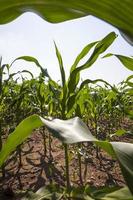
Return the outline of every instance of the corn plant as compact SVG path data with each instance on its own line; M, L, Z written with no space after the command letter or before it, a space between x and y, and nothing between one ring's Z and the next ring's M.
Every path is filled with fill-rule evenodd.
M76 98L80 89L78 90L77 86L78 86L80 78L80 72L92 66L92 64L96 61L100 54L104 53L104 52L112 43L115 40L116 36L113 32L109 34L99 42L94 42L85 46L75 60L70 70L70 74L68 80L66 81L65 71L63 65L63 61L60 53L56 45L55 43L55 45L57 58L58 58L61 76L62 85L61 100L60 106L61 112L61 118L65 120L66 119L70 117L74 111L73 112L73 107L75 110L76 102ZM65 151L65 158L66 172L67 184L67 188L69 188L70 187L69 172L68 150L68 148L67 144L64 145ZM90 57L83 65L79 66L78 65L82 58L84 58L88 53L95 45L94 51ZM81 89L85 83L86 85L87 80L82 83L81 87Z
M14 60L11 64L3 64L2 66L2 59L1 57L0 68L0 102L1 106L0 107L1 114L0 119L0 150L2 147L2 134L4 134L3 130L1 129L6 128L7 124L10 126L9 132L8 134L14 130L15 126L19 124L24 118L28 116L32 113L31 110L30 101L29 97L31 92L29 86L29 81L26 81L24 77L23 78L23 73L28 73L30 74L32 79L33 79L33 74L27 70L20 71L11 74L10 71L11 68L16 61L22 59L26 61L30 61L35 63L41 70L41 72L43 76L48 75L45 69L43 69L37 61L37 60L32 57L27 57L23 56L25 57L18 58ZM23 165L22 164L21 157L21 150L20 145L17 149L19 157L19 166ZM21 79L22 79L22 83L17 83L18 78L17 77L16 81L14 80L16 75L20 75ZM4 77L5 73L6 75L6 80ZM3 177L4 175L4 167L3 169ZM6 136L7 138L7 133Z
M10 82L12 79L12 77L17 73L13 74L9 74L10 66L11 65L6 64L2 64L2 56L0 59L0 114L1 112L0 119L0 151L2 148L3 143L2 141L3 129L5 125L4 123L4 119L6 119L6 114L8 111L8 107L6 103L9 99L8 91L10 83ZM3 165L2 170L3 177L5 176L5 172L4 167ZM7 77L5 80L4 77L5 73L7 76ZM8 95L8 99L7 97Z
M69 144L85 142L93 142L97 146L103 149L113 157L117 159L120 165L123 175L131 193L133 193L133 184L132 180L133 176L132 168L133 164L132 161L133 149L133 145L130 143L112 142L106 141L102 141L97 138L93 136L87 127L79 117L74 117L78 114L76 112L79 108L79 113L81 113L79 107L80 103L79 96L84 88L90 83L96 83L100 81L111 87L112 91L116 91L116 89L108 84L106 81L100 79L94 80L90 80L88 79L79 84L80 78L80 72L92 66L92 65L98 58L112 43L116 37L115 33L112 32L100 41L89 44L85 47L77 57L75 61L70 70L70 74L68 79L66 82L65 72L61 55L56 45L55 44L57 58L58 58L61 75L62 85L60 86L53 81L48 75L49 81L48 85L51 91L48 94L45 100L43 93L44 92L40 93L41 97L38 101L42 101L40 109L45 108L44 104L51 100L51 109L46 113L49 114L55 113L55 109L58 107L59 111L57 115L62 119L56 119L48 120L45 115L45 118L43 118L38 115L33 115L23 120L9 136L0 153L0 165L2 166L5 161L11 152L15 150L17 146L24 142L27 137L32 133L33 129L41 127L45 125L52 134L52 135L56 137L63 143L65 150L66 172L67 188L70 188L69 170L68 147ZM23 59L27 61L35 62L37 66L41 66L36 59L28 56L24 56L15 60ZM94 48L92 54L85 63L80 66L80 60L85 57L92 48ZM91 98L96 100L98 105L100 99L95 96L97 94L95 90L96 94L92 94ZM124 56L124 60L123 64L127 67L127 64L128 58ZM44 89L41 81L41 85L36 84L40 91ZM100 114L99 107L96 111L94 108L94 114L98 111ZM132 58L129 58L129 65L131 65ZM130 80L129 78L128 83L129 85ZM93 119L95 120L95 114ZM42 71L44 69L41 67ZM54 104L54 99L56 100ZM32 97L35 95L31 95ZM29 85L28 88L29 91Z

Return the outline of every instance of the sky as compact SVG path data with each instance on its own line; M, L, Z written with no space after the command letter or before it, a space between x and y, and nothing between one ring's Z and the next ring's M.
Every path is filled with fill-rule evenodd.
M60 73L58 63L55 52L54 41L55 41L60 51L62 56L67 77L68 77L70 68L74 61L76 57L85 46L90 43L101 39L109 33L113 31L117 33L118 37L108 50L107 49L106 53L111 53L124 55L129 56L133 56L133 47L128 44L121 36L118 30L112 26L96 18L89 16L61 23L55 24L49 23L44 20L37 15L33 13L25 13L19 17L15 20L9 23L4 25L0 25L0 54L3 60L3 64L7 63L10 64L15 58L26 55L35 57L43 67L47 69L51 77L56 81L60 80ZM95 64L91 68L84 70L81 74L82 80L89 79L93 80L99 78L103 79L107 81L112 84L117 84L128 77L132 72L123 66L117 58L113 57L107 58L99 58ZM34 64L20 61L18 61L11 67L11 73L19 71L25 69L30 71L35 75L33 76L38 76L40 71ZM86 58L81 64L85 62Z

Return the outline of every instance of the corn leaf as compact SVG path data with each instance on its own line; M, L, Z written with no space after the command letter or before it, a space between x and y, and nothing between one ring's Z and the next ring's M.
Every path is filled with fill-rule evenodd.
M8 23L9 22L13 20L25 12L32 12L36 13L44 19L50 22L55 23L61 22L89 15L92 15L97 17L111 24L119 29L122 34L122 35L128 42L132 43L133 41L133 1L131 0L113 0L109 1L105 0L98 1L100 0L85 0L87 1L79 0L74 1L66 0L68 1L56 0L50 0L52 1L46 0L37 1L35 0L16 0L18 1L12 0L1 0L0 3L0 24Z
M116 55L116 56L126 68L132 71L133 71L133 58L128 57L120 55Z
M77 85L79 81L79 73L83 70L88 68L91 67L100 55L101 54L107 50L107 49L113 42L117 36L114 32L109 33L105 38L104 38L99 42L97 44L95 47L95 48L92 54L87 61L83 65L78 67L71 71L68 83L69 95L74 92ZM94 46L93 44L92 47Z
M32 116L25 119L17 126L14 132L10 134L0 153L0 167L2 164L7 158L10 153L15 150L16 147L23 142L24 142L27 137L31 134L34 129L38 128L43 125L42 120L41 122L40 118L35 115L32 115Z
M109 56L114 56L119 59L120 62L128 69L132 71L133 71L133 58L121 55L113 54L109 53L107 54L102 58L111 57Z
M7 140L3 146L1 151L0 154L0 166L3 166L2 165L7 158L15 149L18 145L25 141L25 140L32 132L35 128L38 128L44 125L49 129L52 134L64 143L70 144L75 143L88 141L93 142L97 145L104 149L106 151L112 156L117 158L119 162L123 175L127 184L129 188L133 195L133 144L128 143L100 141L95 138L91 133L88 128L83 122L80 118L76 117L71 119L66 120L54 119L51 120L45 119L37 115L32 115L24 120L18 125L13 133L9 135L8 139Z
M27 70L23 70L19 73L26 73L30 74L32 79L34 78L33 74L29 71Z
M99 42L95 42L91 43L85 46L76 58L72 66L70 71L72 72L77 66L81 60L82 59L88 54L92 47L94 47L94 45L95 45Z

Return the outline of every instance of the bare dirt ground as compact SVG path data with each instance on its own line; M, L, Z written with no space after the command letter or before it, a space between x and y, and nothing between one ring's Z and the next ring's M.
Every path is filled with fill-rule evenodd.
M19 149L11 155L6 163L5 170L5 177L2 177L2 174L0 174L0 185L1 191L5 195L4 200L8 199L12 199L16 190L31 190L36 191L43 186L47 185L51 183L56 183L59 185L65 185L65 169L64 152L62 143L56 139L52 137L51 146L51 150L49 147L49 137L47 132L47 143L46 152L45 149L44 140L41 133L38 130L31 135L23 145L21 145L21 152ZM70 145L69 148L70 172L70 176L71 184L76 186L84 184L89 184L89 185L98 187L101 186L112 186L117 185L121 186L125 185L118 163L110 158L106 153L101 150L98 159L96 155L96 150L93 144L89 143L85 143L81 146L81 150L82 158L81 156L82 164L82 181L79 175L78 158L78 154L76 153L77 145ZM123 136L118 140L133 142L133 136L129 135L125 135L127 136ZM20 161L20 151L21 153L21 164ZM1 200L3 200L3 198L0 197Z

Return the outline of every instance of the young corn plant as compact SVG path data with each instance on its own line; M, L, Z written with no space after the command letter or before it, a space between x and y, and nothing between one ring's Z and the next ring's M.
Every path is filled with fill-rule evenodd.
M0 114L1 112L0 119L0 151L1 151L3 143L2 140L2 135L4 134L3 129L6 127L4 127L6 123L4 123L4 119L6 118L6 114L8 111L8 104L4 103L7 102L9 99L9 94L8 94L10 82L12 79L12 77L16 74L9 74L10 66L11 65L6 64L2 64L2 57L0 57ZM4 164L2 168L2 174L4 178L5 175ZM7 77L6 78L3 76L7 75Z
M30 94L29 81L26 81L24 77L23 78L23 74L27 73L30 74L32 79L33 79L33 75L30 71L26 70L16 72L11 74L10 71L11 68L16 61L21 59L22 60L35 63L40 69L43 74L44 75L48 75L46 71L46 70L43 69L35 58L23 56L16 59L9 65L10 64L3 64L2 66L2 59L1 57L0 64L0 100L1 106L0 127L0 150L2 147L2 131L3 125L9 124L7 125L11 127L9 133L14 129L16 125L17 125L26 117L30 115L31 115L30 109L30 98L29 100ZM21 149L20 145L17 149L19 157L19 166L23 165L22 164L21 153ZM17 83L18 77L15 82L14 80L16 75L20 76L22 80L22 83ZM6 78L4 77L5 73L5 69L6 71L7 69ZM3 120L4 120L4 124L2 125Z
M69 118L74 114L75 115L74 111L76 104L76 98L83 85L86 84L87 80L83 82L80 89L78 89L78 85L80 80L80 72L92 66L93 64L101 54L105 52L106 50L112 43L115 39L117 37L115 33L113 33L113 32L109 34L99 42L94 42L85 46L75 60L70 70L70 74L68 80L66 81L65 71L63 65L63 61L60 53L55 43L56 53L58 60L60 69L62 85L61 97L60 99L61 119L65 120ZM65 155L66 177L67 183L67 188L70 188L69 169L68 149L68 145L64 143ZM95 47L93 51L93 52L89 58L83 65L79 66L78 65L81 60L86 56L93 47ZM78 162L81 164L81 161ZM80 161L80 156L79 159Z

